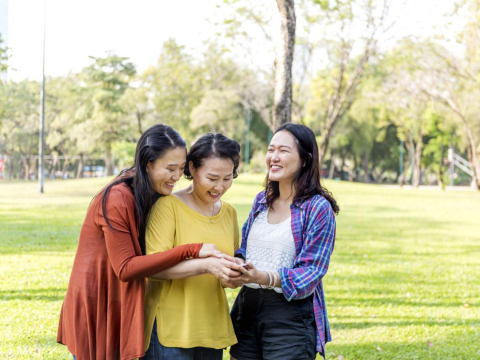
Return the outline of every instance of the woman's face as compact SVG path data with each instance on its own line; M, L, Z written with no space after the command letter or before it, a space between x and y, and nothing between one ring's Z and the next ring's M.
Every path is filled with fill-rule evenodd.
M159 158L153 162L148 162L146 170L153 190L162 195L168 195L172 193L175 184L183 174L186 160L186 149L181 147L177 147L166 152L163 157Z
M266 159L266 163L268 171L268 176L271 181L287 182L291 182L300 169L301 167L301 161L294 137L289 131L280 131L273 136L267 150Z
M204 202L212 204L217 202L227 191L231 187L233 180L233 174L234 164L231 159L226 159L214 157L205 160L204 165L195 170L190 162L190 170L193 180L194 195Z

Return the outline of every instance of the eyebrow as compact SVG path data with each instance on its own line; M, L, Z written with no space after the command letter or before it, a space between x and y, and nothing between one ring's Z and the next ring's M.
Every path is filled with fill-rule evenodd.
M277 147L281 147L279 148L284 147L291 149L291 147L287 145L280 145ZM274 144L270 144L269 147L275 147L275 145Z
M206 174L212 177L219 177L219 175L215 174L208 173ZM228 176L230 176L234 173L230 173L232 174L225 175L225 177Z
M167 166L172 166L185 165L185 163L180 164L176 163L169 163L171 164L167 164Z

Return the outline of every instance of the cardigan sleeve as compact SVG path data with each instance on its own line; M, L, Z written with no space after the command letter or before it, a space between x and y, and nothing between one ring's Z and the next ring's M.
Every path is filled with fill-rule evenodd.
M136 255L134 242L138 241L134 236L137 232L132 229L135 225L135 207L133 199L127 199L120 189L113 187L108 196L106 208L108 217L113 230L108 227L102 212L101 201L98 207L98 224L101 228L104 234L108 256L114 272L120 280L125 282L144 278L155 274L173 266L188 258L197 258L202 244L191 244L182 246L166 251L150 255Z
M303 241L303 245L300 252L295 260L293 269L287 268L283 268L279 269L283 293L287 300L297 299L301 299L310 295L321 281L327 272L329 265L331 255L334 247L336 227L335 217L329 202L322 197L322 201L317 201L313 204L313 208L307 216L307 225L304 234L302 234Z

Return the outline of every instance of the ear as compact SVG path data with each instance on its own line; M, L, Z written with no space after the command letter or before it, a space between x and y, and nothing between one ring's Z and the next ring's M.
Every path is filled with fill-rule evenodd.
M191 161L189 161L188 166L190 174L191 174L192 176L195 171L195 167L194 169L193 162Z
M152 162L148 162L146 168L146 169L147 175L151 169L153 165L152 166Z

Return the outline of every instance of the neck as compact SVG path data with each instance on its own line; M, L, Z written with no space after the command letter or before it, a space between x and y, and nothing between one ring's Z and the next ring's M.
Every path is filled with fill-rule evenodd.
M207 209L211 209L212 207L212 205L211 204L206 202L196 195L195 193L193 184L192 183L188 192L190 193L194 201L200 208Z
M282 202L288 203L292 203L295 195L293 186L291 181L287 182L279 182L279 195L278 199Z

